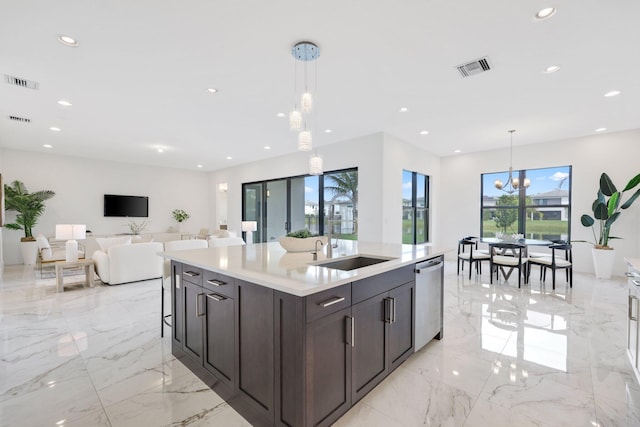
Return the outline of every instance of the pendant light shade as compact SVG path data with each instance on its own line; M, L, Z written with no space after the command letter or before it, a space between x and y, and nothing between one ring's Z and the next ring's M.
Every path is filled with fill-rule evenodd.
M298 134L298 150L303 151L310 151L312 148L312 136L311 131L305 129Z
M313 99L312 95L311 93L307 91L302 94L301 99L301 109L303 113L309 113L312 111Z
M316 154L312 156L311 156L309 160L309 174L312 175L322 175L323 173L323 161L322 157Z
M520 180L518 176L513 176L512 160L513 158L513 134L516 130L509 130L510 136L510 164L508 177L506 185L500 179L494 180L494 185L496 189L501 190L509 194L512 194L517 191L520 187ZM527 189L530 185L530 179L526 177L523 181L523 187Z
M294 110L290 112L289 117L290 130L294 131L298 131L301 129L302 125L302 115L300 111L294 109Z

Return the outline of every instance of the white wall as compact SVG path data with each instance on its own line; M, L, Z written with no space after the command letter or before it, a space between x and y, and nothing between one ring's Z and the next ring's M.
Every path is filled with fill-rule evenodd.
M3 236L5 232L4 227L0 227L0 277L2 274L4 269L3 242ZM0 197L0 216L1 214L3 219L2 224L6 223L6 214L4 208L5 208L4 203L4 196ZM1 149L0 151L0 171L4 172L3 167L3 154ZM2 184L1 182L2 187L2 191L0 194L4 195L4 189L4 185L6 181L6 177L3 177Z
M82 223L95 234L129 233L127 218L104 218L103 213L103 194L111 194L149 196L149 216L150 224L144 232L164 232L177 225L171 216L172 209L183 209L190 214L191 218L182 224L182 232L196 232L203 227L214 227L212 216L208 174L204 172L155 167L12 150L1 150L3 183L21 180L29 191L52 190L57 194L46 202L46 210L34 229L34 234L41 233L53 237L56 223ZM18 264L22 262L19 247L21 232L3 229L4 260L5 264ZM7 213L6 221L14 221L15 213ZM133 218L137 223L143 218Z
M513 169L529 169L568 165L572 166L572 191L571 240L593 240L591 230L582 226L579 219L582 214L591 213L591 204L596 197L601 173L606 172L620 190L640 171L640 164L636 159L640 158L640 130L627 131L523 146L515 146L513 152ZM441 182L446 183L442 190L453 196L441 198L439 227L443 241L454 248L459 238L466 235L478 235L480 231L480 173L508 170L509 163L509 149L497 150L441 158ZM624 212L612 228L612 235L623 237L624 239L609 242L617 251L614 274L622 274L625 268L623 260L625 256L637 257L640 253L640 201ZM593 272L591 257L591 245L584 243L574 243L574 262L576 271Z

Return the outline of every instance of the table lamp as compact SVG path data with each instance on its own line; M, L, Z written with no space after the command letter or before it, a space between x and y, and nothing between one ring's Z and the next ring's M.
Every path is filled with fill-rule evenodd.
M253 242L253 232L257 230L257 221L242 221L242 223L241 227L242 231L246 233L246 243L248 244L252 244Z
M55 236L56 240L66 240L66 262L78 261L78 244L75 239L86 239L86 225L82 224L57 224Z

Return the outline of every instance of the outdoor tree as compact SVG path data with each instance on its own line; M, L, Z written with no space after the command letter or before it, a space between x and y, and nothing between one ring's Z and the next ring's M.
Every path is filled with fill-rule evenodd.
M504 233L506 233L508 228L517 221L518 211L517 213L518 199L518 195L506 195L506 194L499 197L499 198L496 202L496 206L512 206L514 209L496 209L494 217L494 220L498 229Z

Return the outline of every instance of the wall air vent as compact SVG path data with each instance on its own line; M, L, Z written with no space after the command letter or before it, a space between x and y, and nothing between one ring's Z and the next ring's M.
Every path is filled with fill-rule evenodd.
M463 77L467 77L481 73L491 70L491 68L488 57L484 57L461 65L456 67L462 76Z
M37 90L39 86L39 83L37 82L21 78L7 75L5 75L5 79L8 84L15 85L21 87Z
M31 119L17 116L13 116L11 114L9 117L10 120L23 123L30 123L31 121Z

